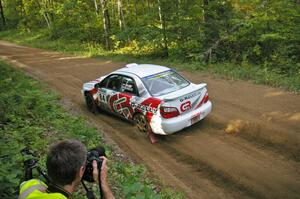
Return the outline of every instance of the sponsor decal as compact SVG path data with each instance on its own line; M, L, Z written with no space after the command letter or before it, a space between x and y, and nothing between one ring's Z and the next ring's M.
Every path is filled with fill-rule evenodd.
M114 101L113 104L113 110L114 108L115 112L118 112L119 109L118 108L119 104L120 105L122 109L122 103L126 102L126 97L121 97L123 98L120 98Z
M100 89L98 93L99 97L101 103L102 102L106 104L107 104L108 99L107 98L107 91L104 89Z
M129 104L126 96L120 96L120 94L118 94L111 96L109 99L109 103L111 110L121 115L127 119L132 118L132 108L131 110L129 106L128 108L128 104Z
M179 101L182 102L186 100L190 99L196 96L201 94L201 93L200 89L199 91L196 91L190 94L186 95L185 96L180 98Z
M152 80L164 77L170 74L171 73L173 72L170 70L168 71L166 71L159 73L144 77L143 79L146 80Z
M140 104L134 102L130 102L130 105L132 108L141 110L143 112L150 112L154 114L156 114L157 110L157 108L151 107L151 106L150 104L146 105Z
M191 102L190 101L186 101L188 102L183 102L185 103L181 104L180 109L183 113L184 112L190 109L191 109Z

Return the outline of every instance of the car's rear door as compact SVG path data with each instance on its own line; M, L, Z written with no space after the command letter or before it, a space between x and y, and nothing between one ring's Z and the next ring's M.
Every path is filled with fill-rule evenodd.
M111 104L111 98L119 93L120 85L121 87L122 76L115 74L113 75L111 75L106 78L101 82L98 90L99 98L99 104L101 108L111 111L113 111Z
M131 101L134 101L138 94L137 88L133 79L133 78L126 76L118 74L114 74L107 77L106 83L105 81L102 86L102 87L99 88L99 96L100 106L105 109L117 114L127 119L131 119L133 114L133 110L131 106Z

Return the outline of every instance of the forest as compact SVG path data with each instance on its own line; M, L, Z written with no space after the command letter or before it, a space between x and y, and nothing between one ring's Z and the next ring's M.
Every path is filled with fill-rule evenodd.
M1 30L16 30L33 34L41 30L49 40L65 39L70 41L83 43L100 48L105 51L149 57L174 59L183 62L193 62L205 64L212 63L233 63L237 65L252 65L258 66L263 70L267 70L286 76L300 74L300 5L300 0L0 0L0 18Z

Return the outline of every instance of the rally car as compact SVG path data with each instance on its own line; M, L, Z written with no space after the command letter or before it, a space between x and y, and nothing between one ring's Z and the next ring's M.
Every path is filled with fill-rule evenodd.
M90 111L95 112L99 109L103 109L118 115L133 122L141 132L148 133L150 132L155 134L166 135L179 131L186 127L190 126L204 118L211 112L212 106L205 83L195 84L188 81L174 70L163 66L147 64L138 64L132 63L107 75L83 84L82 92L86 102L87 107Z

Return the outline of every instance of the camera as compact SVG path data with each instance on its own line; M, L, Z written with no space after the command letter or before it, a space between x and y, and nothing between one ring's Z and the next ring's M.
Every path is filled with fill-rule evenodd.
M99 147L93 149L89 151L88 150L87 156L85 172L84 171L83 177L82 179L89 182L94 182L93 175L93 165L92 165L94 160L98 161L97 162L97 165L99 173L100 175L100 172L102 164L102 159L98 158L101 156L106 156L105 153L105 149L103 147L99 146Z

